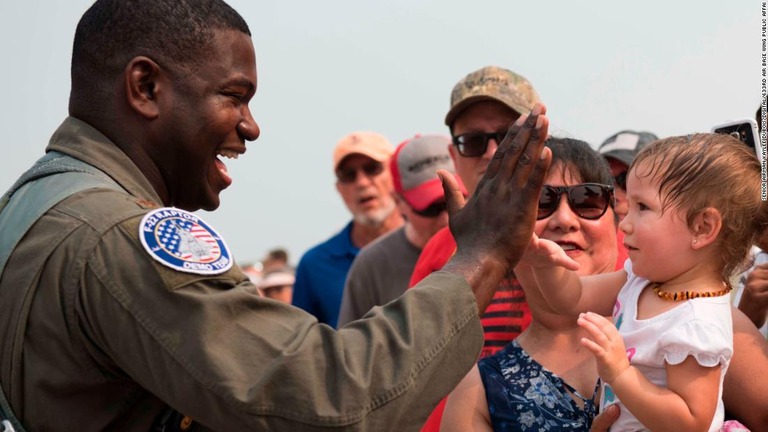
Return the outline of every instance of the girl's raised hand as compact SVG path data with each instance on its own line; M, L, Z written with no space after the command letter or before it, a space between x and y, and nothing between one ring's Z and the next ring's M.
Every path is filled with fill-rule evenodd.
M609 384L625 370L630 366L629 359L630 354L626 350L622 337L619 333L613 322L602 316L591 312L580 314L577 323L589 333L590 337L582 338L581 343L595 355L597 365L598 373L602 380Z
M534 233L533 233L526 251L520 262L536 268L542 268L559 266L571 271L575 271L580 268L580 264L567 255L565 251L556 243L550 240L540 238Z

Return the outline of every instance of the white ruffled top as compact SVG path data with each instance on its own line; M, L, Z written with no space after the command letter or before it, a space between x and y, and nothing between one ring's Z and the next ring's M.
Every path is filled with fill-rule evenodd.
M629 276L618 296L614 310L613 319L623 338L631 364L639 369L650 381L659 386L666 387L667 381L665 363L679 364L691 355L701 366L712 367L719 364L721 368L718 406L710 430L717 431L723 423L724 409L722 401L722 389L723 379L733 352L733 331L729 296L699 298L683 301L670 310L649 319L637 319L637 303L639 295L649 283L647 279L639 277L632 272L631 260L626 260L624 268ZM620 420L612 426L611 430L643 430L642 426L631 416L626 408L622 407ZM610 405L612 392L603 390L603 406Z

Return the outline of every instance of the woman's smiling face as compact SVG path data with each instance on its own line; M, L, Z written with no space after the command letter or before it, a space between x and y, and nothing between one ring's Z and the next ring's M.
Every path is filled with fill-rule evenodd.
M603 216L595 220L584 219L576 215L568 204L566 197L562 196L554 213L549 217L536 221L534 231L539 237L553 241L561 246L571 258L578 262L581 266L577 272L581 275L589 275L613 271L617 258L617 227L613 208L609 207ZM544 184L552 186L570 186L582 183L580 176L574 171L560 162L551 167Z

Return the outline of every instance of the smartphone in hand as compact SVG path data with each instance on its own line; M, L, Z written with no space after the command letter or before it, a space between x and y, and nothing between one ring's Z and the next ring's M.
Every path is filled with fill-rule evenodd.
M712 132L717 133L728 134L739 140L752 149L755 153L762 165L766 156L759 137L757 125L754 119L741 119L716 125L712 128Z

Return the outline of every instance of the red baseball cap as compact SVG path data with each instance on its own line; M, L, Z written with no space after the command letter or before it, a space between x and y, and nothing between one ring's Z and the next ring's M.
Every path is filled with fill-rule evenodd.
M466 194L466 189L458 176L456 176L454 166L448 150L451 143L450 137L441 135L418 135L399 144L390 160L390 168L394 184L395 191L400 194L413 209L420 211L425 209L433 203L444 199L444 193L441 181L435 172L439 169L443 169L453 174L458 181L462 191Z

